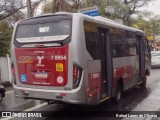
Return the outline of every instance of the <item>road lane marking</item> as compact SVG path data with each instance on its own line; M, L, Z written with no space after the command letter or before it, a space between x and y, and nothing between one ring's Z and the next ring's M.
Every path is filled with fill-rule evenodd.
M32 111L34 110L42 107L48 105L48 103L46 102L41 104L40 104L36 106L29 108L21 112L20 113ZM8 117L0 119L1 120L10 120L16 117ZM13 110L13 112L14 112L14 111Z
M46 102L41 104L40 104L31 108L24 110L25 111L32 111L36 109L40 108L47 105L49 103Z
M9 91L7 92L4 93L7 94L14 92L15 91Z
M1 120L9 120L15 118L13 117L6 117L8 118L4 118L0 119Z

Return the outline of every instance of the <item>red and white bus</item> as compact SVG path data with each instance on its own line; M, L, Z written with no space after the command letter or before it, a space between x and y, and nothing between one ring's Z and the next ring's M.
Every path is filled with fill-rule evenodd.
M55 14L45 15L23 20L16 23L13 34L11 52L11 57L13 76L13 84L16 96L31 99L38 99L50 102L51 101L75 104L98 104L110 98L114 98L116 102L121 99L122 92L136 85L141 85L145 86L146 82L146 76L149 75L151 67L150 54L150 50L144 33L140 30L125 26L111 20L101 17L92 17L78 13L57 13Z

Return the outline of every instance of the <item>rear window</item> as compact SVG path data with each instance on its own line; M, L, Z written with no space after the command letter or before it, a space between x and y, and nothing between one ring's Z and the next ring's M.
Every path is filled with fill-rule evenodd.
M16 37L15 37L17 41L21 43L36 42L41 42L54 41L58 41L66 39L71 33L71 19L65 19L63 16L63 19L56 19L56 16L54 16L54 18L51 22L51 20L45 22L44 17L42 22L41 23L41 19L37 18L39 19L38 23L33 22L35 21L26 22L24 25L23 23L19 25L18 26L16 32ZM46 19L48 19L47 17Z

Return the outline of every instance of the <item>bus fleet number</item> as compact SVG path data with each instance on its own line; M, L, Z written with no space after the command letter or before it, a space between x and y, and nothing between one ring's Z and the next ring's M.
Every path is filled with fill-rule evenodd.
M99 73L95 73L91 74L91 79L94 79L99 78L100 74L99 76Z
M66 55L54 55L56 56L51 56L51 60L66 60L67 59Z

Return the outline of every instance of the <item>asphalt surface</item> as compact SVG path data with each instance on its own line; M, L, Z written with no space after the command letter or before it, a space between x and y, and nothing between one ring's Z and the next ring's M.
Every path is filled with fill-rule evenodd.
M104 119L104 120L108 119L112 120L117 119L121 120L122 119L128 120L133 119L149 119L153 119L157 120L159 118L155 117L150 117L143 116L139 118L133 117L128 118L122 117L117 118L107 117L109 113L114 112L128 111L129 114L134 113L134 111L153 111L155 115L156 114L158 114L154 112L160 110L160 69L153 69L152 72L151 77L150 75L147 79L147 85L146 89L142 89L141 87L137 86L132 89L131 89L124 93L123 97L119 104L115 104L110 99L103 103L98 106L75 106L59 104L53 104L49 105L43 101L35 100L25 100L21 98L17 98L14 96L13 89L12 87L8 87L6 88L7 92L5 97L0 105L0 111L31 111L29 112L36 111L36 112L47 111L51 115L57 115L59 116L54 118L57 120L62 119L72 119L64 116L68 115L74 119L82 119L80 115L83 114L83 115L87 115L90 117L83 117L83 119L92 120L98 119L99 120ZM40 119L45 120L49 120L52 118L48 117L49 118L45 117L41 118L23 118L25 120L37 119L40 120ZM19 118L15 117L17 118L12 118L14 120L23 119ZM1 120L6 120L10 119L10 118L4 119L4 118Z

